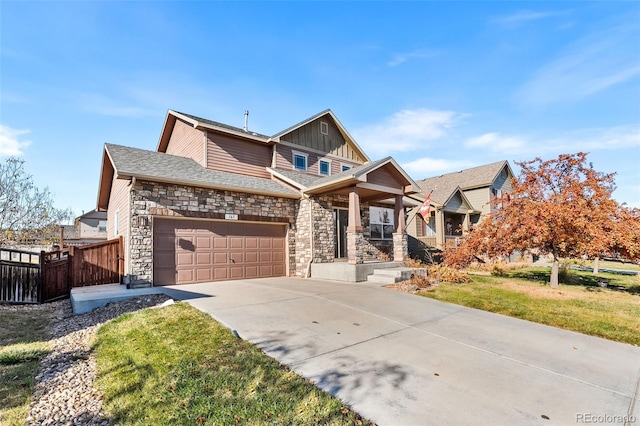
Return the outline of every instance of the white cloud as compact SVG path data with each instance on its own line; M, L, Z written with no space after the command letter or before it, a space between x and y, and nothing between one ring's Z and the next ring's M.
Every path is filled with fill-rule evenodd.
M491 20L492 23L498 24L506 26L517 26L528 22L556 16L557 16L566 12L539 12L528 10L523 10L517 12L510 15L505 16L497 17Z
M520 137L503 136L498 133L485 133L483 135L471 138L466 141L464 145L470 148L485 148L495 152L518 152L527 145L526 140Z
M460 170L473 167L473 163L469 161L452 160L423 157L412 161L401 164L402 168L417 179L420 179L456 170Z
M424 109L407 110L398 112L384 119L380 123L357 129L353 132L355 138L365 151L372 154L382 154L387 155L393 152L404 152L428 147L430 141L441 138L454 126L461 116L455 112Z
M395 55L392 60L388 62L388 66L394 67L399 65L405 62L410 59L417 58L426 58L431 57L436 55L436 51L426 50L416 50L411 52L405 53L400 53Z
M19 140L20 136L30 133L30 130L20 130L12 129L11 127L0 124L0 155L15 156L19 156L23 154L23 149L27 147L31 142L27 140Z
M597 33L582 39L567 48L564 55L552 61L536 71L531 79L523 85L515 94L515 99L520 102L535 106L541 106L557 102L574 102L618 84L625 82L640 75L640 55L630 53L637 44L638 30L625 26L621 26Z
M569 131L551 136L543 135L512 135L508 136L495 132L491 132L467 139L463 145L467 148L478 148L493 152L514 155L538 155L562 153L589 152L620 149L632 147L640 147L640 126L634 124L609 127L605 128L588 128Z

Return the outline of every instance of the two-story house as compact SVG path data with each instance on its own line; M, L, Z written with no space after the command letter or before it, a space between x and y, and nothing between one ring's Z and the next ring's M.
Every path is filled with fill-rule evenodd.
M372 162L331 111L326 110L272 136L262 134L183 113L168 111L155 152L107 143L104 148L98 198L98 210L108 212L107 231L109 239L123 236L126 279L132 284L165 285L235 279L295 275L308 277L313 265L341 262L355 267L381 258L404 259L408 255L403 197L419 191L419 187L391 157Z
M416 181L422 192L414 197L423 200L430 194L431 207L429 215L424 219L418 212L419 206L412 209L409 213L407 221L407 232L411 237L412 252L424 246L441 249L448 247L454 247L465 233L486 214L496 207L491 204L491 199L511 192L511 181L515 177L507 160L493 163Z
M63 245L68 246L77 246L95 243L107 240L107 216L106 212L101 212L94 209L75 218L73 225L62 225L61 229Z

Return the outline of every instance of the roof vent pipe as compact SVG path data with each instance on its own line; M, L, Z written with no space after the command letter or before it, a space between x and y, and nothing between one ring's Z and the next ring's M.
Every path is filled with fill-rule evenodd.
M244 115L244 131L247 132L248 132L248 121L249 111L247 110L245 110Z

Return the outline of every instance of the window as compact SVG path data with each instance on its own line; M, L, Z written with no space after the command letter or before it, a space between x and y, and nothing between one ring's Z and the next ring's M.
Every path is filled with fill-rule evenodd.
M426 221L424 219L422 222L422 236L434 236L436 235L435 220L435 216L431 215L430 215Z
M341 169L342 172L346 171L351 169L352 167L349 165L342 164Z
M371 239L392 239L392 234L395 230L394 221L394 211L393 209L377 207L370 207L370 235Z
M98 231L101 232L106 232L107 228L107 224L106 220L100 220L98 224Z
M321 134L326 135L328 135L328 123L320 121L320 130Z
M306 171L307 171L307 163L308 155L306 154L294 152L293 155L293 166L295 170Z
M331 175L330 174L330 162L326 160L320 160L319 163L319 174L327 176Z
M116 211L114 217L114 232L116 236L119 235L119 213L120 212Z

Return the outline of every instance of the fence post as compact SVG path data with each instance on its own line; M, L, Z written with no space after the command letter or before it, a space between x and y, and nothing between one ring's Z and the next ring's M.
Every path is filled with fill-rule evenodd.
M68 275L67 290L70 291L74 286L77 280L76 274L75 253L75 246L70 246L68 252Z
M39 264L40 268L39 267L38 288L38 302L43 304L46 283L45 282L44 266L45 262L44 263L45 257L45 250L40 252Z

